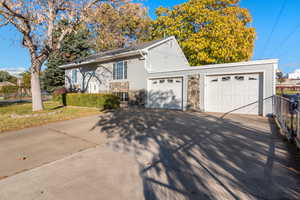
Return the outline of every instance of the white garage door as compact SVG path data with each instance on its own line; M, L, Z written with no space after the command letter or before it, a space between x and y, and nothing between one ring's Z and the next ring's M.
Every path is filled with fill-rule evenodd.
M225 113L229 112L233 113L250 114L259 114L259 74L241 74L237 75L229 75L207 76L206 79L205 102L205 111L210 112L220 112Z
M158 79L153 79L149 80L149 84L148 103L148 107L155 108L176 109L182 109L182 86L183 82L182 78L162 78Z

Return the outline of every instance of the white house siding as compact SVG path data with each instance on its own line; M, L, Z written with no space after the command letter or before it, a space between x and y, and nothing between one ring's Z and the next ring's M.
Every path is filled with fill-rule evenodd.
M164 43L149 49L148 62L147 61L149 71L153 72L165 70L167 71L170 70L174 70L179 69L186 68L190 65L189 64L179 45L175 39L173 39Z

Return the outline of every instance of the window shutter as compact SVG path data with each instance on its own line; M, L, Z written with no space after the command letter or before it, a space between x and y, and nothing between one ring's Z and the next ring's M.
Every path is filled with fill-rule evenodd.
M124 79L127 79L127 61L124 61Z
M77 74L78 70L76 68L75 73L75 83L77 83Z
M77 83L77 69L73 69L72 72L72 83L75 84Z

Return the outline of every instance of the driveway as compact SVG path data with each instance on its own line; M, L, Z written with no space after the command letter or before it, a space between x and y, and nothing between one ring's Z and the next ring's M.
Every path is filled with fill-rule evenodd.
M144 199L148 200L163 199L299 199L300 193L300 158L293 147L284 142L277 132L273 121L267 118L242 115L231 115L223 117L217 114L192 113L175 111L133 109L118 111L84 119L74 120L62 123L58 123L36 128L27 132L28 136L22 132L13 132L0 134L0 155L1 159L0 172L8 177L0 180L0 199L133 199ZM51 159L45 159L46 165L34 162L27 167L32 170L20 169L21 163L28 159L13 162L7 155L10 151L16 158L20 150L33 149L43 155L51 154ZM61 136L57 138L44 150L45 145L40 145L45 129ZM13 141L19 145L14 149L7 150ZM56 146L60 139L66 141L58 144L67 148L60 148ZM12 164L2 167L7 160ZM51 133L44 134L51 139ZM11 172L10 168L19 168ZM36 131L36 135L29 136ZM1 172L6 170L6 174Z

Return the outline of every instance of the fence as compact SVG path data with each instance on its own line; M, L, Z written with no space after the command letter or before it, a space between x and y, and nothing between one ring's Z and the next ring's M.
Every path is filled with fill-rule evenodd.
M285 134L285 135L290 141L295 140L299 148L300 148L300 119L299 102L293 102L286 98L279 96L275 95L273 98L273 114L276 118L281 128Z

